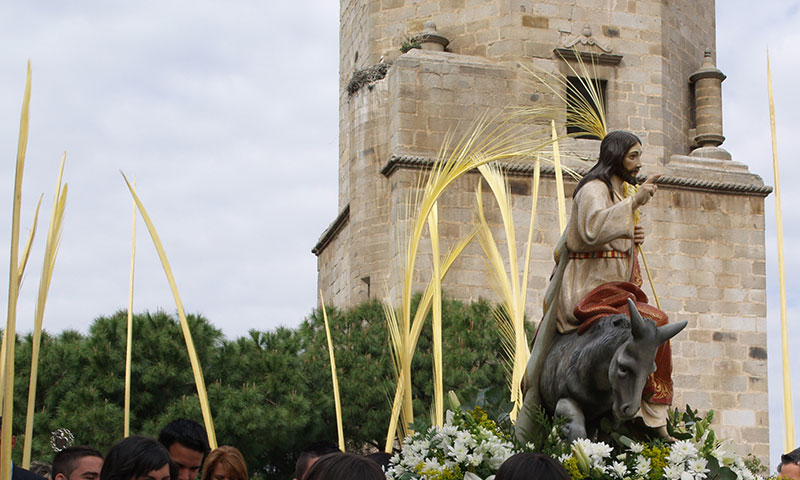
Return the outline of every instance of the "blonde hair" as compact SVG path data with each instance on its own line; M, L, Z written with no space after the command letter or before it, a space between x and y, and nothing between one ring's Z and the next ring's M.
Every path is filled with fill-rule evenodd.
M223 466L226 471L226 475L241 480L249 480L247 469L244 459L240 451L236 448L232 446L222 446L213 450L207 457L204 463L201 480L213 480L212 475L217 465Z

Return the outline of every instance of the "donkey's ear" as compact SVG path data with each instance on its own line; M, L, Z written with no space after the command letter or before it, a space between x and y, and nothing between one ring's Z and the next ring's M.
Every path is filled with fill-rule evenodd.
M658 331L657 338L659 345L667 341L676 335L685 328L688 322L686 321L682 321L676 323L664 325L665 326L658 327Z
M630 314L632 335L635 340L640 340L650 338L652 339L652 334L648 328L648 324L649 320L645 320L641 315L636 307L634 302L629 298L627 300Z

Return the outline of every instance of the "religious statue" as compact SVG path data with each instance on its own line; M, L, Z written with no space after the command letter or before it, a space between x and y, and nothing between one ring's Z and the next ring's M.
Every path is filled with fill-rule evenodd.
M638 189L634 189L641 166L642 144L631 132L615 131L606 135L601 143L598 161L576 186L569 221L556 248L556 267L545 295L545 312L537 333L523 383L525 405L517 421L518 436L531 427L529 408L540 404L550 413L568 417L567 432L572 439L587 435L587 425L610 412L618 422L640 416L647 426L666 434L667 409L672 400L671 357L669 339L685 327L686 321L668 326L666 313L650 305L641 289L642 281L635 248L644 241L644 229L636 223L637 211L656 194L658 174L650 176Z

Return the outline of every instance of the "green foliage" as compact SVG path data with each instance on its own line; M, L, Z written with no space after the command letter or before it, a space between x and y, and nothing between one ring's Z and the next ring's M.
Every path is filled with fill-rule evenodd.
M328 351L321 311L315 311L295 329L281 328L266 332L251 330L247 336L228 340L202 316L190 315L188 319L204 374L219 445L232 444L242 451L251 472L263 478L291 478L297 454L315 440L336 440L335 419ZM32 458L51 461L50 432L66 427L75 435L75 444L88 445L105 451L122 438L127 313L122 311L95 319L86 336L74 331L42 335ZM345 311L332 308L328 312L335 350L348 450L363 451L384 445L395 379L388 347L388 331L380 303L372 301ZM176 316L159 312L134 315L131 433L153 436L172 419L184 417L203 422L183 335ZM444 389L490 395L492 406L508 400L506 389L488 389L505 383L499 337L489 302L463 303L445 298L443 305ZM413 365L415 408L424 422L432 402L431 323L422 332ZM31 337L17 339L14 425L18 438L14 459L20 461L31 352Z
M400 49L402 53L406 53L413 49L421 49L421 39L417 36L413 36L411 37L407 37L402 43Z

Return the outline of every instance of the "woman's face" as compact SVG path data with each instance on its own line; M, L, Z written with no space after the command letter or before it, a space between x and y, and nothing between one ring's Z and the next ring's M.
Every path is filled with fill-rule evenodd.
M154 470L143 476L135 477L130 480L170 480L170 473L169 464L165 464L165 465L158 469Z
M210 480L241 480L235 473L227 469L221 464L217 463L214 467L211 475Z

